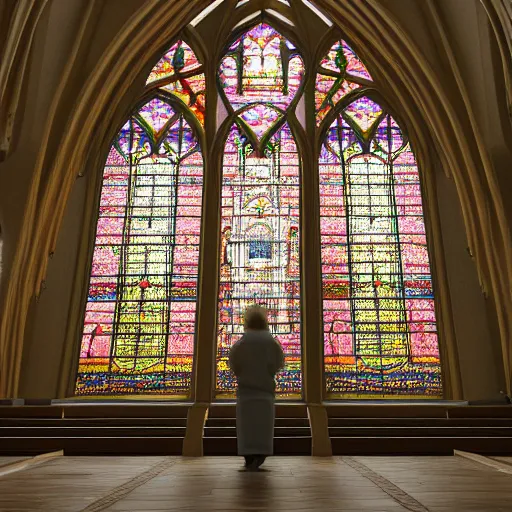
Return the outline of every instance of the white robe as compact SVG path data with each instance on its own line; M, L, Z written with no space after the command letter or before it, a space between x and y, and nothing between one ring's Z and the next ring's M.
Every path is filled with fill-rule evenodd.
M230 366L238 380L236 417L238 446L238 455L271 455L273 451L275 376L278 370L284 366L284 354L280 345L268 331L247 331L238 342L234 344L230 352Z

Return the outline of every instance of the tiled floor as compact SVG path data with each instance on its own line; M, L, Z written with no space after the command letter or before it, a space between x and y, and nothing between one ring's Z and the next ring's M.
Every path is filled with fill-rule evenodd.
M298 511L367 511L384 512L391 511L437 512L460 511L512 511L512 476L475 462L458 457L337 457L330 459L320 459L308 457L271 457L264 466L265 471L254 473L245 472L238 457L209 457L193 459L173 457L59 457L42 464L0 478L0 511L23 511L138 511L142 512L161 511Z

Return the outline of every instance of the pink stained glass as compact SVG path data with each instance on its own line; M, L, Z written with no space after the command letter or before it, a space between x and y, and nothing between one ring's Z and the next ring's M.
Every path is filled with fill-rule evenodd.
M188 73L195 69L199 68L201 65L192 49L190 47L185 41L178 40L158 62L152 70L146 82L147 85L158 80L162 80L174 76L178 71L182 74Z
M383 161L370 154L347 153L354 147L354 133L340 116L327 133L319 160L324 328L324 351L327 391L330 397L442 397L441 372L433 293L421 202L418 173L414 157L408 147L400 153ZM383 128L375 134L378 144L371 143L370 147L385 155L399 151L403 146L403 134L388 115ZM406 210L414 203L414 214Z
M383 117L377 129L375 136L372 141L372 151L378 154L382 152L383 156L394 153L402 149L404 144L404 139L401 130L393 118L389 115ZM397 171L396 175L400 180L400 173ZM412 175L417 177L414 172Z
M371 81L372 79L365 66L348 44L345 41L341 40L335 43L331 48L320 64L322 68L344 75L345 73Z
M154 98L147 103L140 109L138 114L145 122L152 131L155 137L158 135L167 122L171 120L175 114L175 113L171 106L158 98Z
M263 135L269 131L282 116L281 114L269 106L258 104L251 108L243 111L240 116L255 134L259 140Z
M217 396L233 396L236 389L236 382L227 365L229 349L243 332L243 314L247 306L256 302L265 305L269 311L269 320L271 332L282 345L286 356L286 368L277 376L277 393L283 397L298 397L301 393L302 378L301 365L299 241L300 237L300 196L299 155L289 127L286 123L272 138L263 156L257 156L236 125L232 127L225 145L222 184L220 280L218 310L217 367Z
M190 389L194 342L201 219L203 162L198 142L182 114L176 114L176 121L160 142L159 147L152 149L150 144L142 143L145 132L134 118L147 120L147 125L161 119L160 113L165 110L160 100L146 103L142 114L138 113L123 127L110 151L104 171L99 214L84 323L76 391L77 395L106 395L144 393L183 397L188 395ZM148 111L151 104L157 113Z
M175 80L164 85L161 88L171 93L185 103L196 116L200 122L200 123L204 125L205 106L205 95L206 87L204 74L200 74L189 78L183 78L179 77Z
M266 24L262 23L245 33L235 42L222 60L218 74L219 83L231 107L236 110L254 103L270 103L282 109L286 109L290 104L300 88L304 72L304 66L302 58L291 44L273 28Z
M112 149L118 149L119 153L127 160L129 159L129 155L132 155L134 159L139 159L150 154L152 150L151 147L152 142L148 134L136 120L132 117L121 129L119 133Z
M360 77L371 81L372 78L365 66L355 53L345 41L343 41L343 50L347 60L347 67L346 69L348 74Z
M153 86L157 86L173 95L184 103L195 115L200 123L204 125L205 105L205 95L206 89L205 76L202 72L202 66L195 55L192 49L184 41L178 40L158 63L153 69L148 78L146 85Z
M315 97L315 104L317 116L317 124L320 124L321 122L333 107L343 98L353 90L360 88L359 84L340 79L341 78L321 74L317 74Z
M345 116L351 119L356 124L363 134L367 134L372 128L383 112L380 106L368 97L362 97L351 103L344 111Z

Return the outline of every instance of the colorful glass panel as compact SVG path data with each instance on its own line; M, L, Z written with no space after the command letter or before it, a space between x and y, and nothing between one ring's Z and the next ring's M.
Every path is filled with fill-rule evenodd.
M272 108L266 105L262 105L258 104L253 107L243 111L240 116L259 139L272 128L275 124L282 116L281 114Z
M431 274L426 239L418 171L414 156L398 127L390 116L386 116L377 130L372 146L377 152L363 154L352 129L340 115L330 128L323 145L319 161L325 372L327 391L330 398L407 397L442 397L441 372Z
M300 292L299 242L300 165L297 148L289 127L286 123L270 140L262 156L258 156L236 124L232 127L225 146L223 165L222 190L220 279L218 321L217 380L216 388L219 397L232 397L235 392L235 378L227 367L229 348L243 333L243 314L247 306L256 303L262 304L268 309L271 332L282 345L286 356L286 367L277 377L277 393L283 397L299 397L301 389Z
M383 112L380 106L368 97L363 97L356 100L347 107L343 113L354 122L361 133L366 136L372 128Z
M321 62L319 72L316 78L316 83L315 100L317 119L317 124L320 124L330 110L344 97L352 91L361 87L359 78L363 78L367 80L372 81L371 77L363 63L358 58L355 53L348 45L345 41L341 40L335 43Z
M365 66L355 53L345 41L340 40L333 45L328 53L321 62L320 66L326 70L330 70L343 76L345 73L371 81L372 79Z
M315 97L315 102L317 117L317 124L320 124L321 122L332 108L335 105L350 92L360 87L358 84L344 80L342 78L330 76L322 74L317 74Z
M300 88L304 71L304 64L294 45L269 25L262 23L247 32L232 44L222 60L218 74L219 84L224 93L228 103L235 111L250 104L259 103L270 103L284 110L291 102Z
M182 114L175 114L171 107L160 100L151 100L122 129L111 148L104 170L97 227L76 386L76 395L157 394L184 397L189 394L193 359L203 176L203 163L198 141ZM160 132L170 118L174 120L162 135L163 140L157 148L152 147L150 139L154 140L155 132L147 132L136 120L146 119L145 128Z
M186 42L179 40L173 45L154 67L148 77L146 83L147 86L153 82L165 79L170 78L179 73L184 74L195 70L201 66L194 52Z
M206 89L205 76L202 72L202 66L195 55L192 49L183 41L179 39L160 60L151 72L147 80L146 85L155 85L179 98L195 115L201 124L204 124L205 106L205 93ZM155 111L150 110L151 113Z
M164 127L173 117L176 114L169 104L157 98L151 100L141 108L138 114L142 119L142 123L145 124L148 132L152 133L153 137L157 137L160 132Z

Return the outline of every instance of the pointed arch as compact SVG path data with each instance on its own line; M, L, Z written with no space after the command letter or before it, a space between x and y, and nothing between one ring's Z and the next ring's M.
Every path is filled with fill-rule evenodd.
M288 118L302 92L304 69L303 59L296 47L269 24L262 22L237 34L222 58L217 77L217 85L228 115L219 133L230 126L225 143L222 170L221 253L218 315L216 392L218 397L234 396L236 388L234 377L227 365L229 349L243 331L243 315L246 307L255 302L267 306L271 331L284 348L287 367L277 376L277 393L284 398L298 398L302 396L300 281L300 190L301 160Z
M140 104L114 138L104 169L82 338L75 391L77 395L165 394L171 397L186 398L190 393L194 349L203 184L203 161L200 143L204 108L200 99L204 92L204 86L189 83L187 74L204 78L201 65L188 45L179 39L151 71Z
M441 367L432 280L423 213L421 191L416 161L407 138L389 112L367 96L362 96L339 109L323 140L319 161L325 378L328 397L383 397L442 397Z

